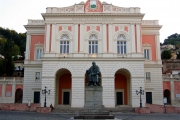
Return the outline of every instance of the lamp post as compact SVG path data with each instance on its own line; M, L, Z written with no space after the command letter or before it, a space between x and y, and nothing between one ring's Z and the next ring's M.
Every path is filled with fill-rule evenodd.
M42 90L42 94L45 94L44 107L46 107L46 94L50 95L48 94L50 94L50 90L47 90L47 87L45 85L45 89Z
M144 95L144 89L143 91L141 86L140 88L140 91L136 90L136 93L137 95L140 94L140 106L142 109L142 102L141 95Z

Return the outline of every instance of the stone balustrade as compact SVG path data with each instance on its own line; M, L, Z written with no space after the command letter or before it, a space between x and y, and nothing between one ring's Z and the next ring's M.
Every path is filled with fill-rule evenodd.
M12 83L17 84L23 84L24 78L22 77L0 77L0 83L3 84L9 84L11 83L14 84Z
M162 77L164 81L168 80L169 82L169 79L173 79L180 80L180 74L163 74Z
M29 19L28 21L28 25L44 25L44 23L45 25L44 20L33 20Z
M142 20L142 25L159 25L158 20Z

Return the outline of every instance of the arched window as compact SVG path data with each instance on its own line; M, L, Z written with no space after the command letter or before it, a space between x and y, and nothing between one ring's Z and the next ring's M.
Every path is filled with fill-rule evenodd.
M60 44L60 54L69 54L69 35L67 34L63 34L61 35Z
M117 53L120 54L126 54L127 50L126 49L127 44L126 43L126 36L123 34L119 34L117 38Z
M89 37L89 54L97 54L98 52L98 36L95 34L91 34Z

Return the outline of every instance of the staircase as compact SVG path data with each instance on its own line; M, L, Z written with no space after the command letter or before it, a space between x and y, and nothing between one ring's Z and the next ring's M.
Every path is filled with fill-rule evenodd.
M67 105L56 105L52 111L52 113L56 113L54 114L58 113L57 114L61 113L66 114L78 114L81 110L82 112L83 108L71 108L71 106ZM103 110L108 111L111 113L134 113L134 108L130 107L132 106L124 105L119 105L121 106L117 106L114 108L106 108Z

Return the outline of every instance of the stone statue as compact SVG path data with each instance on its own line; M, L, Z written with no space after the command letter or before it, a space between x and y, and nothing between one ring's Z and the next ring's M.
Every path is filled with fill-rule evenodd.
M93 63L92 61L92 65L87 71L86 69L86 73L88 76L88 86L92 85L96 86L100 86L100 72L99 68L94 61Z

